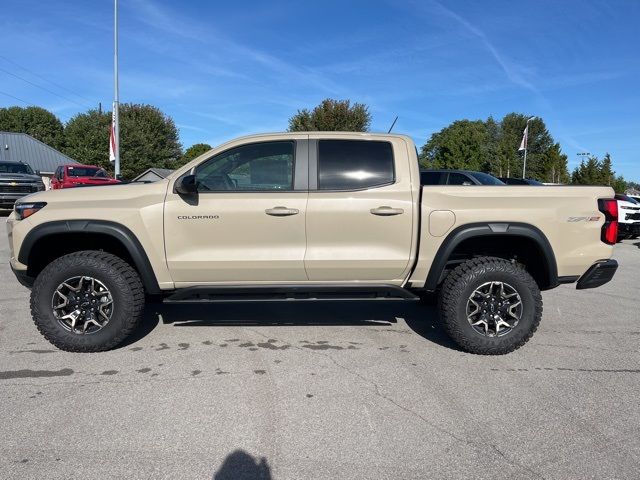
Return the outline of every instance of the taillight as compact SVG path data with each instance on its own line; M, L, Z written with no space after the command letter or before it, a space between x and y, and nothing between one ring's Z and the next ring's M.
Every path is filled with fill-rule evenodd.
M599 211L605 215L605 222L602 227L601 234L601 240L605 243L612 245L616 244L618 231L618 205L616 200L612 199L599 199L598 202Z

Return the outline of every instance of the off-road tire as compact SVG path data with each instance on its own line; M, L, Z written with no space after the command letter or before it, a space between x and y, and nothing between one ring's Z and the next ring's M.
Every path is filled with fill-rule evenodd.
M542 299L538 285L528 272L520 266L505 259L493 257L478 257L462 263L448 274L440 290L439 305L440 317L448 334L457 345L467 352L486 355L499 355L511 352L522 346L532 337L540 322L543 308ZM467 319L466 308L468 299L474 290L485 282L500 281L510 284L519 293L522 303L522 315L518 324L504 336L488 337L476 332Z
M117 256L100 251L79 251L58 258L45 267L35 280L31 294L31 311L34 322L39 331L48 341L61 350L72 352L95 352L109 350L121 344L135 329L141 321L145 298L144 289L138 274L130 265ZM103 283L109 290L113 298L113 311L109 322L100 330L92 334L84 335L65 330L54 315L52 307L52 297L57 287L67 279L74 276L90 276Z

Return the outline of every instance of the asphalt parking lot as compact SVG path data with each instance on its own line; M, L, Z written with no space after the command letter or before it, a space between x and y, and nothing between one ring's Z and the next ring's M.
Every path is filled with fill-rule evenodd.
M434 307L398 302L257 303L183 307L153 304L146 310L144 328L121 349L101 354L73 354L57 351L38 334L29 316L28 291L17 283L9 270L6 234L0 232L0 478L172 478L236 479L529 478L639 478L640 454L640 241L626 241L616 247L615 256L621 265L613 282L599 289L580 291L565 285L544 294L545 312L540 329L525 347L505 357L482 357L458 352L439 329Z

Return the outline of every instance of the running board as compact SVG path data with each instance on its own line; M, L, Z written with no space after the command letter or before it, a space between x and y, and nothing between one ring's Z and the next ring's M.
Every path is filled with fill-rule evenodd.
M164 299L165 303L232 302L263 301L305 301L338 300L419 300L417 295L399 286L380 284L357 285L349 284L327 285L264 285L198 286L179 289Z

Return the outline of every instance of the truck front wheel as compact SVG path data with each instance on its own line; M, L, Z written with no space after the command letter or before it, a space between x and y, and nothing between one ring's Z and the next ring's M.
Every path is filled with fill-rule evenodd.
M440 293L439 304L441 318L450 337L464 350L472 353L490 355L506 354L524 345L531 337L539 325L542 313L542 299L537 283L525 269L505 259L493 257L479 257L464 262L449 273L445 280Z
M31 294L31 310L33 319L38 329L47 340L61 350L76 352L94 352L107 350L116 347L136 328L140 321L144 304L144 290L137 272L127 263L118 257L101 251L79 251L60 257L49 264L36 278Z

